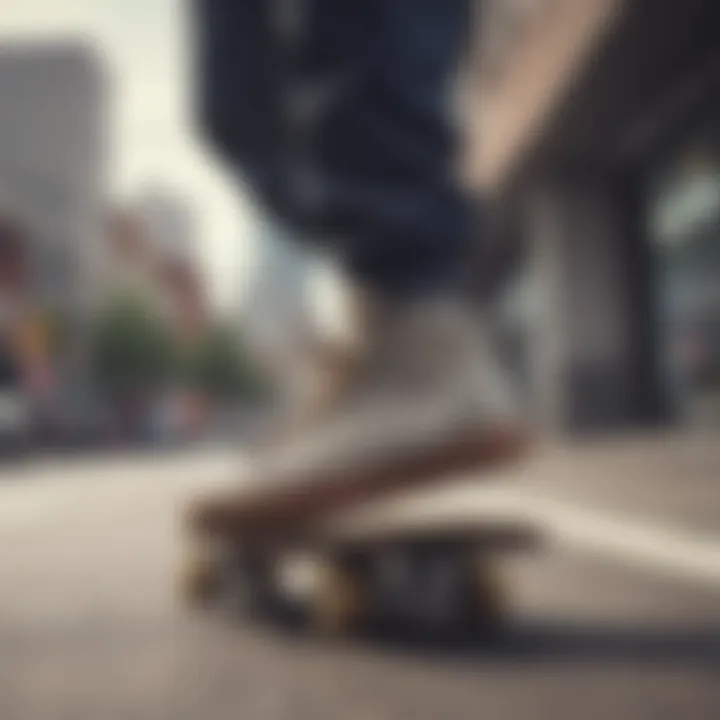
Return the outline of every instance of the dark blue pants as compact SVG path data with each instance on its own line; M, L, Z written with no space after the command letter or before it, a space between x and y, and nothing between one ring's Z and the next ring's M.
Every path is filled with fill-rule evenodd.
M427 292L456 285L463 274L470 234L469 210L455 180L454 79L471 24L469 0L195 0L201 121L226 162L243 176L260 204L284 221L339 250L351 270L361 281L391 292Z

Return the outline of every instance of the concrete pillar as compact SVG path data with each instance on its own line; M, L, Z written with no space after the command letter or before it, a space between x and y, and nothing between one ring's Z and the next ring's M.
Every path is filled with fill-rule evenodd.
M632 265L630 247L644 240L636 235L638 225L627 216L628 205L622 201L620 184L611 180L572 176L556 178L539 184L529 195L526 217L532 280L537 308L530 341L533 385L539 421L549 429L606 429L625 425L636 420L639 414L637 384L639 354L637 344L646 340L638 331L636 268Z
M568 304L563 252L563 243L558 239L567 236L566 217L557 191L548 185L535 190L529 195L524 230L528 239L528 267L526 276L532 301L527 308L531 315L527 322L530 380L533 405L539 426L551 433L563 427L566 401L564 380L568 356L566 311Z

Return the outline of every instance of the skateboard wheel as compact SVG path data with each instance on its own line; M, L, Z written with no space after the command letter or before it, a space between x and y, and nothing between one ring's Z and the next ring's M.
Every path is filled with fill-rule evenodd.
M215 548L208 543L198 543L188 549L184 558L179 580L181 596L191 607L207 607L219 597L222 582L221 573L221 564Z
M337 561L327 561L319 567L317 588L311 611L312 628L323 634L337 636L346 635L358 629L367 613L367 593L360 572L348 564Z
M497 629L502 625L507 614L508 600L503 574L497 562L485 559L480 561L475 572L472 593L472 616L473 624L476 628L488 630Z

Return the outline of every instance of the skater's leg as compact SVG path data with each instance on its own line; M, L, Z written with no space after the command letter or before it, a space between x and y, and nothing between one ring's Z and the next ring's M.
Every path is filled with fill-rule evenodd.
M348 3L314 0L316 26L307 43L329 68L313 66L318 76L339 77L336 93L318 112L310 139L309 156L314 163L328 222L346 244L348 266L360 284L390 294L422 294L457 288L467 264L468 243L471 233L468 204L456 179L457 119L455 114L458 72L471 22L471 0L360 0Z
M449 471L518 458L527 445L512 391L490 347L486 329L463 300L459 291L468 235L467 209L453 170L455 148L453 81L469 23L467 0L313 0L295 80L313 107L305 108L291 137L293 151L282 157L298 228L313 227L319 239L331 237L362 294L360 321L364 342L358 343L356 356L347 360L349 382L321 416L253 471L256 483L235 502L225 500L208 504L196 519L206 526L292 521L325 512L367 496Z

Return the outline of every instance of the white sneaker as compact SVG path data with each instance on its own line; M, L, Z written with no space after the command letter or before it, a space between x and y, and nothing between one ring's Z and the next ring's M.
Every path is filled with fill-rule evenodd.
M366 341L355 355L335 357L335 376L344 378L321 413L255 466L249 482L229 496L212 499L200 505L193 520L206 529L250 528L275 523L302 521L395 489L438 480L451 473L505 463L524 456L529 446L529 436L520 420L518 406L509 383L490 346L489 336L481 321L458 299L441 297L402 304L371 303L366 314Z

